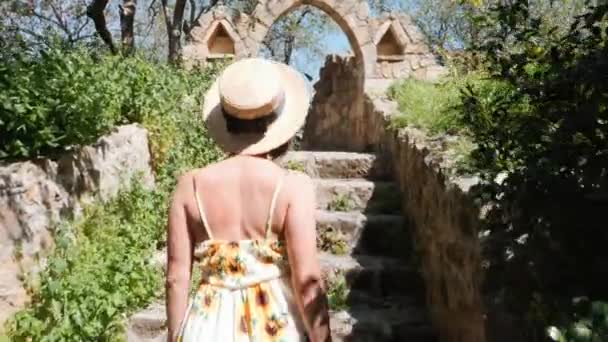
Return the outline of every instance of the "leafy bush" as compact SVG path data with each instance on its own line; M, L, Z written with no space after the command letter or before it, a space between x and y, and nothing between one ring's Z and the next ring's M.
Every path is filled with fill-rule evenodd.
M143 75L141 81L135 80L136 75L124 75L132 83L126 89L135 89L132 94L145 94L159 98L122 101L135 108L121 108L123 117L130 116L130 120L141 121L151 132L151 140L156 162L156 189L146 189L137 182L128 190L122 191L114 200L88 208L81 219L64 224L57 230L56 247L48 259L48 266L39 277L40 281L31 288L33 304L15 316L8 324L9 337L16 341L82 341L123 340L124 320L128 314L146 305L162 292L162 272L150 263L153 252L163 246L167 208L177 177L186 169L201 167L222 157L221 153L208 137L203 123L196 114L200 108L200 94L209 85L215 69L192 74L144 62L138 59L124 59L123 64ZM117 83L125 84L126 80L118 79ZM153 83L152 90L144 85ZM156 72L171 73L163 76Z
M572 316L571 322L565 326L559 327L552 326L547 329L547 334L552 341L561 342L599 342L608 340L608 303L599 301L591 302L585 298L575 298L574 302L575 310Z
M462 104L461 93L464 88L474 89L484 98L494 98L496 94L508 92L512 90L508 83L492 79L479 71L462 76L451 76L437 83L412 79L405 79L392 86L389 90L389 96L398 102L400 113L392 119L393 129L411 125L422 128L433 134L448 133L462 133L467 127L461 118L462 114ZM490 118L486 117L484 121Z
M160 124L162 116L171 116L174 112L192 111L191 107L198 102L200 86L195 83L205 84L208 73L203 73L195 77L167 65L151 63L139 58L124 59L116 56L93 56L85 51L65 51L60 48L42 52L41 56L5 59L0 61L0 159L34 158L51 155L78 145L90 144L117 124L150 121ZM155 139L156 151L163 153L171 143Z
M500 91L487 93L468 86L462 97L462 122L476 147L472 155L472 164L484 180L478 195L493 205L486 217L487 239L484 245L490 262L488 287L501 293L506 307L522 317L531 307L536 294L541 294L546 313L539 317L531 315L531 331L543 331L546 324L556 321L567 310L569 298L584 294L595 300L606 299L608 254L605 247L608 240L604 217L608 207L608 85L608 6L588 7L586 14L576 19L571 28L563 35L543 29L542 20L530 14L527 1L519 0L495 8L479 19L486 35L475 48L485 58L484 63L491 78L508 85Z
M391 87L389 91L389 96L398 102L400 114L395 116L392 121L392 126L395 128L404 127L410 125L424 128L433 133L437 133L458 130L457 120L457 114L453 109L459 99L459 89L453 79L439 83L434 83L412 79L405 79Z
M133 190L119 193L117 198L104 205L90 207L82 221L61 226L55 237L56 246L46 268L40 275L40 287L34 290L31 307L17 314L11 327L11 338L16 341L26 341L30 339L37 341L78 340L108 340L120 331L122 314L146 304L159 290L161 271L153 269L148 260L162 234L164 198L134 183Z

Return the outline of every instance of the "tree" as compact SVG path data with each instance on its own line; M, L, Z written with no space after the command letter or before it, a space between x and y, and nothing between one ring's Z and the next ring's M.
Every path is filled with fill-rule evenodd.
M472 163L483 180L480 195L493 204L484 219L488 235L484 244L488 265L488 279L494 281L487 286L497 292L514 316L527 317L532 326L542 332L547 324L562 321L573 297L586 296L592 299L605 300L608 283L608 252L605 247L608 241L605 219L608 203L608 76L608 5L585 6L583 15L564 20L573 24L563 28L551 29L552 25L563 25L544 13L540 17L527 0L515 0L506 5L494 6L479 19L482 38L471 47L482 56L486 72L492 80L487 87L471 86L463 92L462 118L476 147L471 155Z
M339 27L331 20L331 18L319 10L311 6L303 6L286 15L273 24L263 42L264 47L262 53L266 55L270 58L288 64L292 64L294 52L299 51L308 53L310 58L323 54L324 48L322 40L323 36L330 32L338 31Z
M137 0L124 0L123 5L119 5L121 33L122 51L123 54L128 55L132 54L135 50L134 35L134 21L137 4ZM110 0L93 0L87 8L87 14L93 21L95 25L95 28L100 37L106 44L114 54L118 53L118 49L114 46L112 35L108 29L104 11Z
M66 45L71 46L85 42L90 42L95 34L89 26L90 21L86 14L86 0L5 0L0 5L1 14L0 21L0 36L5 48L14 43L19 43L22 49L35 50L42 48L48 48L56 38L61 39Z

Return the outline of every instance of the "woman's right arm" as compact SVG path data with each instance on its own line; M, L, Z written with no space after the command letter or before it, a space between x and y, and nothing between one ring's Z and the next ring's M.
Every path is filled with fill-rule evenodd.
M292 271L292 282L295 292L295 296L311 342L326 342L331 340L327 297L324 290L322 276L317 254L316 229L316 223L315 216L316 206L314 185L308 176L301 174L293 174L289 193L293 194L290 199L285 222L285 235L287 243L288 255Z
M167 235L167 262L166 285L166 307L168 323L168 342L174 342L178 333L187 309L188 301L188 293L191 275L192 259L192 238L188 229L186 210L184 198L192 193L192 175L186 174L179 179L172 201L168 216Z

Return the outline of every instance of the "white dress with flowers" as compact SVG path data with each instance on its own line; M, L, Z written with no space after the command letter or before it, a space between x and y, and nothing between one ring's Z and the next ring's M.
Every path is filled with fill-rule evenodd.
M196 200L202 221L210 239L199 244L194 253L201 270L202 278L197 291L192 297L177 340L181 342L238 342L264 342L268 341L285 342L307 341L299 315L291 287L288 261L284 241L270 239L271 219L281 182L279 181L271 201L269 217L267 222L265 238L257 240L225 241L212 239L195 185Z

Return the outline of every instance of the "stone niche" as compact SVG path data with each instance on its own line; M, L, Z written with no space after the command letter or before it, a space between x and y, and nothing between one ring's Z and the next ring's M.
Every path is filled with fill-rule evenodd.
M371 23L374 28L373 42L376 48L376 54L374 78L388 79L405 78L409 77L422 80L434 81L445 73L445 68L438 64L436 57L425 43L425 38L408 15L397 13L389 13L373 19Z
M191 68L197 66L204 66L210 63L221 62L241 58L247 55L247 49L245 49L243 42L235 27L233 19L229 9L223 6L218 6L206 13L199 19L197 24L192 30L189 37L190 43L183 48L182 57L186 68Z
M390 23L383 31L379 31L375 42L377 53L377 61L379 62L386 61L391 62L395 62L402 61L405 56L404 54L405 46L404 42L400 41L400 40L395 32L395 23Z
M228 32L224 22L220 21L214 24L214 27L211 31L206 44L208 49L208 53L207 60L233 58L235 54L235 39L232 38Z

